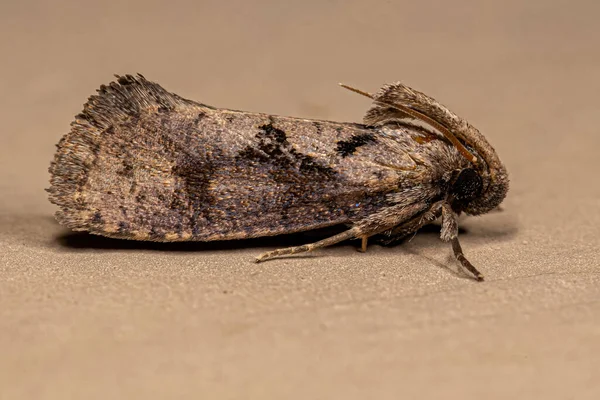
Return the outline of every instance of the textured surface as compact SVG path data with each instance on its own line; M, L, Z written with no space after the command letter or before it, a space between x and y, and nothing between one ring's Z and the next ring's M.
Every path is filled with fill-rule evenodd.
M284 6L282 2L179 3L169 7L152 2L106 4L14 2L0 5L1 89L0 204L0 398L199 398L334 398L397 397L595 399L600 397L600 242L600 196L597 122L600 60L597 49L600 30L596 21L600 8L594 1L510 1L492 6L463 0L448 2L307 2ZM88 95L114 74L140 71L178 94L216 106L321 119L360 121L369 101L337 88L339 81L370 90L397 79L435 97L479 128L496 148L511 175L511 189L501 212L461 221L461 239L467 255L489 279L482 285L458 275L449 249L432 230L417 235L410 243L392 249L373 246L363 255L347 244L307 257L252 264L252 258L264 250L305 241L303 237L194 245L137 244L68 233L51 217L56 208L47 201L48 167L57 143Z

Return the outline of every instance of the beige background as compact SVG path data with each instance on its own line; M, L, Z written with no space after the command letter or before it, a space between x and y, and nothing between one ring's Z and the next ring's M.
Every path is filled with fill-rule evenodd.
M154 1L112 2L4 0L0 6L0 203L0 395L1 399L212 398L293 399L505 398L600 399L600 277L599 273L600 197L599 172L600 8L598 1L314 1ZM47 170L56 144L88 96L115 74L140 72L185 97L222 107L337 120L360 121L368 101L336 87L339 80L372 91L387 82L400 80L437 98L482 130L497 149L511 173L512 186L502 212L463 221L462 241L467 255L488 277L481 285L457 274L450 248L431 230L396 248L371 247L367 254L356 253L353 242L302 258L289 258L258 265L250 262L259 252L308 237L213 245L163 246L142 245L69 234L51 218L55 208L46 200Z

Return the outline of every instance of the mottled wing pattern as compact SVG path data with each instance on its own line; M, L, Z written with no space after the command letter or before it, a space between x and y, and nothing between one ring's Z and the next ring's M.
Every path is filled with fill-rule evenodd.
M441 189L434 184L440 178L430 158L419 155L432 146L449 147L433 133L412 126L378 129L363 125L291 118L218 109L184 99L139 76L124 76L107 86L102 86L98 94L91 97L73 123L71 131L61 141L51 168L50 200L59 206L57 220L73 229L114 237L158 241L235 239L281 234L358 221L393 203L423 201L422 197L435 196ZM415 173L421 179L424 190L413 190Z

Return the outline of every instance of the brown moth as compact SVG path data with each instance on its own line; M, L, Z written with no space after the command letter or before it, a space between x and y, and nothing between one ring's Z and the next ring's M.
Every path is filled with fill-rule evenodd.
M495 151L479 131L435 100L400 83L385 85L374 95L341 85L374 100L362 124L324 121L221 109L182 98L141 76L125 75L99 89L88 101L58 145L58 149L49 170L51 174L50 201L61 209L55 214L59 222L72 229L115 238L155 241L209 241L251 238L299 232L340 224L348 226L346 231L315 243L272 251L257 257L256 262L284 255L311 251L349 239L362 239L362 251L366 250L367 238L381 234L389 242L412 233L441 216L442 221L441 239L451 242L456 259L480 281L483 277L464 256L458 238L458 217L462 212L477 216L495 208L503 201L508 189L508 175Z

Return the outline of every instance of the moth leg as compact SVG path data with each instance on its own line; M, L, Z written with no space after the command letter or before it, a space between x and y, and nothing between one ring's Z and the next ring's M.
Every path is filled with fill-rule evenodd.
M458 237L451 239L453 251L455 256L462 266L474 275L477 281L483 281L484 277L466 258L463 253L463 251L458 239Z
M298 246L280 249L264 253L255 259L255 262L260 262L283 255L288 255L306 252L310 252L320 248L328 246L356 237L357 232L355 228L348 229L349 230L314 243Z
M358 250L363 253L367 251L368 236L362 236L362 239L361 246Z
M317 249L335 244L349 239L358 238L363 238L363 243L366 247L366 238L375 234L391 229L395 226L409 219L423 210L427 205L423 203L417 203L408 206L400 205L391 206L358 222L350 229L344 232L314 243L305 245L275 250L263 254L256 258L255 262L261 262L278 256L294 254L313 251Z
M458 239L458 214L454 212L449 203L444 203L442 206L442 224L441 239L445 241L450 241L452 245L453 251L456 258L461 264L466 269L474 276L477 281L483 281L484 277L466 258L463 253L463 251Z

